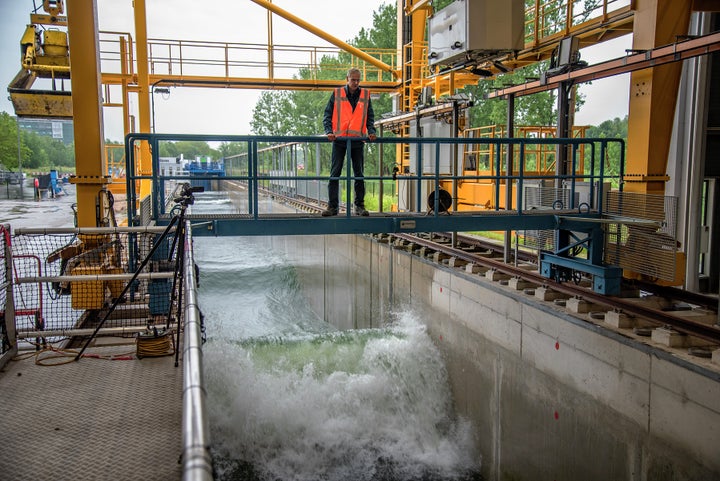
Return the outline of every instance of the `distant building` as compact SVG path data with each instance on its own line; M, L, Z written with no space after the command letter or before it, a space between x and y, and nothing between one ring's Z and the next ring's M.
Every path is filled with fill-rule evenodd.
M188 162L182 154L178 157L159 157L160 165L160 176L181 176L186 174L185 167Z
M39 135L51 137L54 139L61 141L65 144L71 144L74 140L74 132L72 120L50 119L38 119L20 118L18 122L21 130L29 132L33 132Z

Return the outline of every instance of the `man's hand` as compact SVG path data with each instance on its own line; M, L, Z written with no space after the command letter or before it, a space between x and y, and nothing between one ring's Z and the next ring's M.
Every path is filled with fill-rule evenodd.
M376 138L377 138L375 134L369 134L368 137L371 142L376 140Z
M336 135L335 137L334 133L328 133L327 136L328 140L332 142L336 139Z

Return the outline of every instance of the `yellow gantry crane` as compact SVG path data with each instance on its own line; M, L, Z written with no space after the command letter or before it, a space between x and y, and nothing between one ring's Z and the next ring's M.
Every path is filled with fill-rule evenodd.
M75 0L66 19L63 0L43 0L45 15L31 14L31 22L21 40L21 70L8 88L18 116L72 117L83 140L76 145L79 223L84 226L97 224L97 193L111 182L105 163L102 124L102 106L122 106L126 132L151 132L151 94L156 86L183 86L262 89L329 90L337 85L338 80L294 79L291 74L280 75L272 35L272 15L278 15L354 56L353 65L362 69L364 85L376 92L389 92L397 96L398 104L405 113L416 110L424 91L437 99L452 95L462 87L550 57L563 38L575 37L581 47L633 33L633 49L646 51L672 42L686 33L692 10L716 10L719 2L707 0L598 1L591 12L578 11L577 1L537 0L529 4L521 0L470 0L469 30L494 32L483 41L491 42L504 34L505 23L517 31L517 22L503 19L520 18L520 39L508 48L483 51L468 49L455 63L432 62L439 57L432 50L433 32L442 31L442 23L429 0L398 0L398 49L384 50L360 50L331 36L267 0L250 0L268 10L267 59L250 66L260 74L247 75L240 64L250 45L160 41L147 38L145 0L134 0L134 34L106 35L98 32L95 0ZM665 168L681 67L680 63L633 72L629 111L628 160L627 180L633 191L662 194L667 178ZM211 53L221 48L226 59L200 75L192 71L184 47ZM113 70L100 72L100 42L112 45L118 54ZM139 174L150 174L148 146L141 146ZM36 91L31 88L35 78L49 78L54 84L52 90ZM83 94L71 97L62 85L70 76L70 51L73 59L72 90ZM128 107L130 96L137 96L138 126L134 125ZM313 66L322 50L307 50L308 59L295 66ZM474 11L498 12L499 18L486 19ZM141 196L149 194L149 186L141 187ZM338 79L343 78L345 68L338 70ZM120 91L120 99L114 99L116 86ZM67 32L71 32L72 46L68 45ZM500 23L501 29L488 22Z
M64 82L70 79L70 62L67 32L63 29L67 27L67 19L64 15L64 5L62 0L45 0L43 5L46 14L33 13L20 41L21 69L7 88L17 116L35 117L72 118L72 108L70 91L64 89ZM50 79L53 89L38 91L30 89L38 78Z

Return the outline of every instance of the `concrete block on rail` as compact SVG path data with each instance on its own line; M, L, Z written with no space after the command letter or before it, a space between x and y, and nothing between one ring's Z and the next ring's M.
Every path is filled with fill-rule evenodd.
M468 264L468 261L454 257L450 257L448 260L448 266L453 267L459 268L464 267Z
M653 341L668 347L682 347L686 346L687 340L687 335L670 328L664 327L653 329L651 336Z
M523 290L535 286L532 282L522 279L518 277L513 277L509 279L508 286L513 289L518 290Z
M498 281L511 279L509 278L512 277L495 269L489 269L485 274L486 278L492 281Z
M594 304L585 300L581 298L575 297L567 299L566 305L566 309L570 312L578 314L579 313L589 313L593 308Z
M613 327L623 329L628 329L636 326L636 319L630 316L625 313L617 311L610 311L606 313L604 320L605 323Z
M487 272L488 268L484 266L482 266L472 263L468 263L465 267L466 272L474 274L478 274L483 275Z
M570 296L556 291L545 286L542 286L535 289L535 297L541 300L550 302L556 299L566 299Z

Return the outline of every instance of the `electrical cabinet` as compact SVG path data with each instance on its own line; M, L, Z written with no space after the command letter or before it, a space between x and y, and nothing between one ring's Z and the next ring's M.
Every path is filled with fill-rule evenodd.
M469 64L498 53L517 51L524 47L524 0L458 0L435 13L429 20L429 65L442 65L451 66L465 63Z

